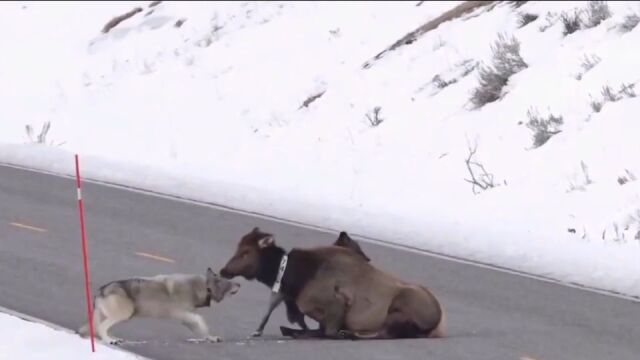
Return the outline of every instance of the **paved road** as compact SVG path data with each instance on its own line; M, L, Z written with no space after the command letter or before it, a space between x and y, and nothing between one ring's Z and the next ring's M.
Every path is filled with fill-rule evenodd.
M177 360L182 359L412 359L497 360L506 359L569 360L637 360L640 356L640 304L528 278L395 249L364 243L363 248L378 266L405 278L425 283L442 299L448 311L450 337L446 339L379 341L281 341L277 325L286 324L284 309L277 309L266 329L264 340L247 342L242 340L255 328L266 304L268 289L260 284L243 281L243 288L235 297L203 312L214 333L228 340L220 344L194 344L184 341L192 335L181 325L159 320L143 320L126 323L113 329L116 336L149 341L143 344L128 344L126 348L152 358ZM286 247L326 244L334 240L335 235L206 207L93 184L86 184L84 192L90 248L93 288L104 282L132 275L149 275L168 272L202 272L208 265L218 270L232 253L239 237L256 225L276 234L278 241ZM74 183L69 179L0 166L0 305L73 329L85 320L85 315ZM135 254L142 253L169 258L173 263Z

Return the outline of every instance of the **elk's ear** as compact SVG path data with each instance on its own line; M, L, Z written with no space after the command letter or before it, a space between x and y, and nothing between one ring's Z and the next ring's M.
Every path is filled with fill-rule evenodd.
M259 248L265 248L269 246L273 246L275 243L275 238L271 235L270 235L263 238L258 241Z

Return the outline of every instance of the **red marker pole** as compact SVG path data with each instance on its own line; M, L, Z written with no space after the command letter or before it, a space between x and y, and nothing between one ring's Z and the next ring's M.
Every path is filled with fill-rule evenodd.
M75 156L76 177L77 183L77 193L79 213L81 232L82 246L83 262L85 282L85 289L87 308L88 319L91 341L91 346L92 352L95 352L94 328L93 319L92 301L89 279L90 279L89 270L86 235L84 219L84 210L82 198L79 159L77 153Z

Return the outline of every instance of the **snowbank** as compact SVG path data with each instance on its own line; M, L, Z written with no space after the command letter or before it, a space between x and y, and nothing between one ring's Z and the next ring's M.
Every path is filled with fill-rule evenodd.
M85 360L89 358L93 360L142 359L143 358L124 351L105 346L96 342L96 353L91 353L89 341L72 334L59 330L55 330L45 325L28 321L0 312L0 329L2 329L0 340L0 359L17 359L26 360L49 359Z
M639 123L633 115L640 112L640 98L627 96L592 110L604 87L638 83L640 26L623 34L617 27L627 13L640 10L634 3L610 2L612 16L599 25L564 36L559 14L587 7L587 2L529 2L517 9L505 1L447 22L363 69L363 64L401 37L461 2L427 2L419 6L412 2L202 3L164 2L151 9L146 2L71 3L64 6L41 3L0 3L0 34L20 34L22 42L9 35L0 36L0 47L12 50L0 59L0 152L0 161L71 173L71 152L82 154L86 174L94 178L187 197L352 232L640 297L640 231L640 161ZM528 66L510 78L500 100L474 110L469 103L470 93L478 85L476 65L491 60L491 46L499 32L515 36L521 44L520 54ZM527 111L532 108L563 117L562 130L543 145L534 149ZM475 159L493 175L495 187L474 195L465 163L472 143L478 144ZM145 9L104 35L99 32L108 20L136 6ZM25 125L31 125L36 136L45 120L52 122L45 144L26 144ZM518 12L537 14L537 20L519 29ZM373 127L365 116L378 106L383 123ZM601 60L587 72L583 66L585 54ZM434 82L435 75L451 84ZM304 101L321 94L306 107Z

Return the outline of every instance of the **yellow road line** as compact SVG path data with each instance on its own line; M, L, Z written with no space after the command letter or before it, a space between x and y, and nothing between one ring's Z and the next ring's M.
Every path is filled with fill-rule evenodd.
M37 227L24 224L15 222L10 222L9 224L15 227L21 228L34 231L43 233L47 232L47 230L42 228Z
M139 256L148 258L152 259L166 262L171 263L175 263L175 260L174 260L170 258L160 256L147 253L143 252L135 252L135 254Z

